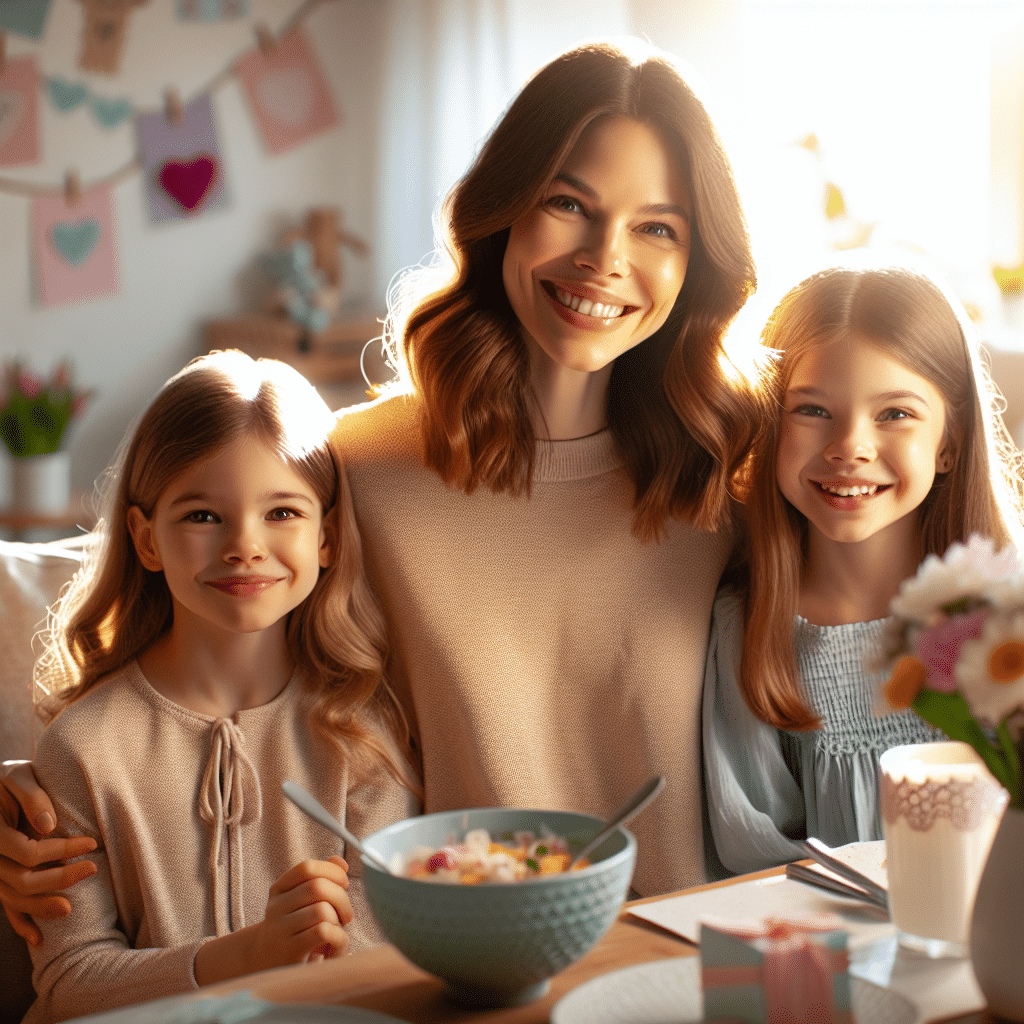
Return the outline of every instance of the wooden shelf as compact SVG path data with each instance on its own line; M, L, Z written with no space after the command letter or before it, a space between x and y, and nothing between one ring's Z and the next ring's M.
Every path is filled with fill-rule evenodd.
M251 315L212 321L206 325L206 340L211 349L238 349L254 357L276 358L293 366L314 385L331 385L361 379L360 358L364 347L368 341L381 335L383 327L376 317L334 322L321 332L307 332L289 318L266 315Z

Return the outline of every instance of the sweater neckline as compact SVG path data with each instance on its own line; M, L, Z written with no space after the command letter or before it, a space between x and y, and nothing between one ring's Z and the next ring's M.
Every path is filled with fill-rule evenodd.
M533 474L533 482L558 482L578 480L599 475L619 468L625 464L610 429L605 429L581 438L555 441L536 440Z

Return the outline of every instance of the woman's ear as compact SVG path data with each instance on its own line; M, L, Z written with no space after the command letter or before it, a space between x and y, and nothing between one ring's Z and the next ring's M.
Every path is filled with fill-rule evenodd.
M155 543L151 521L146 517L138 506L133 505L129 507L127 515L127 524L137 556L144 567L151 571L162 571L162 564Z

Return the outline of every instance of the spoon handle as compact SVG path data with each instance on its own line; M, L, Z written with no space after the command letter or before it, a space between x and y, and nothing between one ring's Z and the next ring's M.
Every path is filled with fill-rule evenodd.
M311 795L304 788L289 780L282 782L282 788L286 796L307 815L338 836L369 860L377 867L386 873L391 874L390 868L379 855L367 848Z
M666 783L663 776L656 776L646 782L625 801L609 818L607 824L570 860L569 869L595 849L621 825L645 807L658 795Z

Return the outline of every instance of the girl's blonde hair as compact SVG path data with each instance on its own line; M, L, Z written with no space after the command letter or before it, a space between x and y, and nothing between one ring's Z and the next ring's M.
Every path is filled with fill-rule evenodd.
M287 647L315 699L313 727L359 763L368 766L376 756L400 783L418 788L381 730L389 730L404 751L409 747L409 727L382 674L387 650L384 620L364 574L361 543L346 477L327 441L335 419L313 387L295 369L273 359L254 360L238 351L220 351L195 359L166 383L127 436L101 483L100 516L83 564L51 610L34 676L37 706L44 721L147 648L170 627L173 616L172 598L163 573L146 570L138 558L126 521L132 505L151 517L161 492L182 473L243 438L254 437L269 446L312 487L320 502L332 557L306 600L288 615Z
M746 457L763 413L739 372L734 373L722 344L725 331L755 287L756 279L747 230L731 167L707 110L670 56L638 43L633 54L612 43L590 43L556 57L526 84L491 134L475 162L444 202L439 232L452 267L442 284L434 267L408 275L398 290L388 327L394 361L422 396L421 419L426 463L446 481L468 492L480 485L514 494L528 494L535 448L528 350L503 286L502 265L511 226L536 206L587 127L602 117L618 114L647 124L660 136L691 184L694 209L690 257L682 289L663 328L615 360L609 387L607 419L635 486L633 532L646 541L658 537L670 516L685 519L702 529L717 529L731 516L734 479Z
M807 519L784 498L777 484L776 464L783 402L795 364L807 350L852 335L865 338L935 386L945 401L947 441L954 462L949 472L938 475L919 510L923 553L942 555L951 544L978 532L994 539L998 546L1021 543L1024 526L1020 455L1002 423L1000 397L981 358L973 330L958 301L921 273L901 267L861 269L831 268L808 277L783 297L762 333L762 344L778 353L769 385L775 410L754 447L751 464L751 488L747 501L747 542L744 645L740 680L747 703L759 718L782 729L810 729L820 725L818 715L806 703L799 684L793 638L807 534Z

